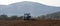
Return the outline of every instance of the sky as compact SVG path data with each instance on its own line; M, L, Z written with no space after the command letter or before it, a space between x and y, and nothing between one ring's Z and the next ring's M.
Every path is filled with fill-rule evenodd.
M60 0L0 0L0 5L7 5L18 2L27 1L37 2L43 4L50 6L56 6L60 7Z

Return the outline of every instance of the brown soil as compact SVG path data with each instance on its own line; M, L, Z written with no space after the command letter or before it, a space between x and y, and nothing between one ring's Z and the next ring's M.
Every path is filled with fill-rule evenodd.
M60 26L60 20L32 20L34 21L30 20L24 20L26 21L22 20L11 20L13 21L9 20L10 21L6 20L0 20L0 26Z

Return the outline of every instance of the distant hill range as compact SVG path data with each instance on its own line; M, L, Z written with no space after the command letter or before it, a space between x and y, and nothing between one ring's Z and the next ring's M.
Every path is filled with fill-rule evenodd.
M40 16L40 18L45 19L51 19L60 20L60 12L55 12L55 13L44 15Z
M49 6L35 2L25 1L21 2L15 3L8 5L0 5L0 14L6 14L10 16L12 15L16 15L20 16L27 12L29 13L30 12L32 16L37 16L49 14L60 11L60 7L57 7Z

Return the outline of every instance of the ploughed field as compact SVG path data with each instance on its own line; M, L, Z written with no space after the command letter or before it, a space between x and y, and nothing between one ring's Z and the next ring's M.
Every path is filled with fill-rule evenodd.
M0 26L60 26L60 20L0 20Z

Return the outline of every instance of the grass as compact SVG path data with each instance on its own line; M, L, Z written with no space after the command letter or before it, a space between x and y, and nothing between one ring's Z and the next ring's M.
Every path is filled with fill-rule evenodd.
M35 21L31 20L0 20L0 26L60 26L60 20L33 20Z

